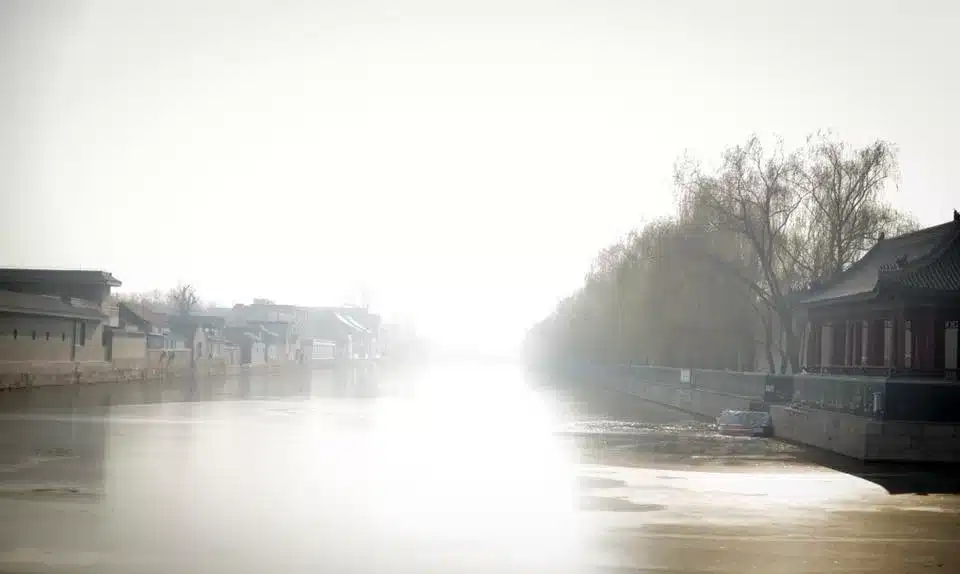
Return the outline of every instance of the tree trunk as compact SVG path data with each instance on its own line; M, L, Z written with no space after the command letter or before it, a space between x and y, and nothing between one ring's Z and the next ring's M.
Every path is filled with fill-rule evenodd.
M781 325L784 330L786 342L786 351L789 361L790 373L799 373L799 339L794 331L792 309L784 308L777 312L781 320Z
M764 346L766 358L768 362L767 369L771 374L775 374L776 370L772 347L773 340L772 325L772 318L769 311L767 311L762 314L762 318L764 331Z
M787 336L783 325L781 323L780 328L777 334L778 338L777 347L780 360L778 371L779 375L784 375L788 372L789 364L789 355L786 343Z
M617 358L618 362L624 362L632 358L627 351L627 347L624 335L624 306L623 296L618 289L617 300L617 316L616 320L617 326L617 339L616 343L617 353Z

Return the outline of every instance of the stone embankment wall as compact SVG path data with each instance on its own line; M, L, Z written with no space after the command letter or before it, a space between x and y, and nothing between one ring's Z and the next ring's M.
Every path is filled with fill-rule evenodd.
M78 384L96 382L131 380L143 380L145 371L141 368L130 368L126 366L116 368L112 364L101 361L77 362L32 362L11 361L0 363L0 390L46 386Z
M862 460L878 462L891 462L960 463L960 424L907 421L880 421L861 416L824 410L776 405L770 408L777 437L831 451Z
M801 443L862 460L866 458L866 432L871 420L861 416L816 409L795 408L781 405L770 406L771 417L773 420L775 436L792 442Z
M725 410L765 409L771 413L775 435L780 438L868 461L925 462L960 462L960 424L954 411L945 410L942 403L957 404L953 392L960 390L941 381L916 381L870 377L836 377L813 375L788 376L645 366L590 366L572 367L570 371L576 379L602 385L643 399L707 417L715 417ZM911 416L914 420L898 420L893 417ZM928 394L940 400L928 400Z
M175 357L173 361L160 361L152 357L148 360L126 359L109 362L98 361L82 362L38 362L8 361L0 362L0 390L78 384L155 380L169 378L183 378L197 376L226 376L248 373L254 374L278 372L300 367L297 363L283 362L258 365L228 365L225 361L216 359L201 359L191 366L188 350L180 357Z
M639 398L707 417L716 417L724 410L747 410L753 402L750 398L703 389L681 388L671 384L651 382L647 383L632 380L622 391Z
M769 381L767 375L751 373L732 373L724 371L692 370L638 365L628 366L624 365L608 369L599 376L604 384L620 391L643 399L707 417L715 417L725 410L746 410L763 401Z
M868 424L864 459L872 461L923 462L939 462L960 463L960 425L944 423L926 423L890 421Z

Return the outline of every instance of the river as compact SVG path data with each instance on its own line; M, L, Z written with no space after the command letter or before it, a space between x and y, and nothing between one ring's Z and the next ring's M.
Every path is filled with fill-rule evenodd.
M707 422L667 408L529 374L517 366L444 363L416 368L304 373L284 376L52 388L0 393L0 572L335 572L339 573L692 572L960 572L960 499L946 492L891 494L889 485L908 471L843 472L842 464L825 464L805 449L774 440L719 437Z

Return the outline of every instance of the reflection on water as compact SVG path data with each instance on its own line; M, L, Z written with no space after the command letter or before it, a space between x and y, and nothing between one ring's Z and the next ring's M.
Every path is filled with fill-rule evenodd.
M704 421L661 407L529 377L517 368L442 365L419 371L347 370L288 376L61 388L0 395L0 509L7 518L0 527L0 571L58 556L64 572L76 570L82 556L97 572L162 571L229 572L298 571L379 572L586 572L602 567L656 568L702 571L820 571L851 562L843 556L811 560L823 549L861 537L860 545L847 553L882 569L903 564L875 549L884 540L929 540L919 554L941 558L947 541L958 539L955 501L943 496L892 504L880 488L857 478L798 463L799 449L765 439L733 439L716 435ZM804 561L782 561L770 548ZM873 512L869 529L862 515ZM765 551L752 541L766 539Z
M467 566L488 572L490 567L566 569L576 557L575 487L569 457L553 438L551 412L511 371L477 381L443 368L380 388L372 378L321 377L300 388L292 382L288 398L312 400L258 401L276 397L251 389L251 401L156 405L149 412L166 420L186 415L204 424L131 426L111 436L106 490L113 513L106 534L127 549L147 549L163 539L165 546L214 553L230 551L234 557L249 554L248 560L321 560L326 567L370 571ZM115 416L136 415L142 407L115 407ZM483 393L468 390L483 383Z

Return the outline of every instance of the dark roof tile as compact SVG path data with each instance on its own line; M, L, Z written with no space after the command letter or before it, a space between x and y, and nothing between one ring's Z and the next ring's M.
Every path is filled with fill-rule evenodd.
M955 245L960 235L960 224L953 221L889 239L881 240L856 263L819 289L815 290L803 300L803 304L820 304L848 298L875 294L881 281L886 285L898 284L910 288L921 288L928 283L943 286L937 288L949 289L960 270L956 267L956 246L950 252L950 246Z
M157 312L148 305L144 303L121 301L119 304L120 308L127 311L137 317L141 321L154 327L162 328L169 327L169 317L165 314Z
M891 279L897 283L906 287L920 290L956 292L960 295L960 236L958 236L932 261L925 265L919 266L914 269L908 269L898 276Z
M5 291L0 290L0 311L4 312L31 315L86 319L102 321L106 316L98 309L90 306L79 305L54 296L42 295Z
M96 270L38 269L28 268L0 268L0 282L5 283L61 283L84 284L88 285L99 284L115 287L121 286L121 282L108 272Z

